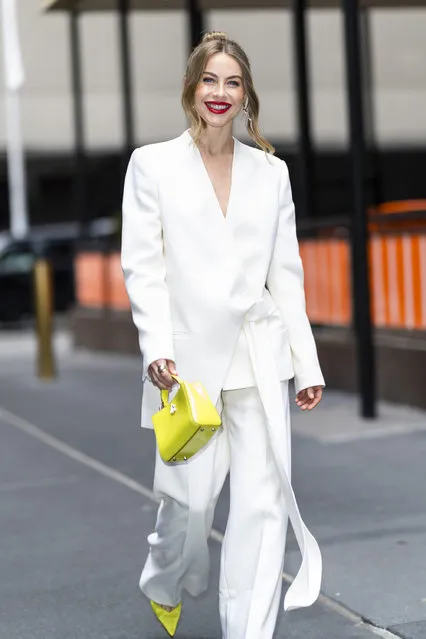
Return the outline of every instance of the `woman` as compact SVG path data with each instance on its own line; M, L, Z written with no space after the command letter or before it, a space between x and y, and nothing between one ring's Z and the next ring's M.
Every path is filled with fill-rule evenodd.
M259 101L254 89L249 62L242 48L223 33L208 33L189 58L181 102L192 127L174 140L137 149L132 156L125 181L123 213L122 263L143 359L142 426L151 427L151 414L159 409L160 389L171 389L175 383L171 374L203 383L221 413L224 429L202 453L185 465L164 465L157 452L154 489L161 500L155 531L149 537L150 550L139 584L166 630L173 636L180 616L183 590L195 596L206 590L209 570L208 539L216 503L228 470L230 474L230 511L221 555L220 610L223 639L269 639L273 635L279 606L287 522L290 517L302 555L301 569L285 596L284 609L308 606L317 599L321 577L321 557L317 543L301 519L290 483L290 432L288 380L294 376L299 408L308 411L320 403L324 382L318 362L315 344L305 309L302 268L298 250L290 184L286 164L273 156L273 148L258 132ZM247 121L247 131L259 149L242 144L232 136L233 120L242 112Z

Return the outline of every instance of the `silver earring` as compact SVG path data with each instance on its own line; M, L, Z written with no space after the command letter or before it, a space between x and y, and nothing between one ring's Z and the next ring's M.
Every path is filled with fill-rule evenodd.
M243 106L242 108L247 119L251 126L252 123L252 120L249 113L248 106L248 98L246 98L243 104Z

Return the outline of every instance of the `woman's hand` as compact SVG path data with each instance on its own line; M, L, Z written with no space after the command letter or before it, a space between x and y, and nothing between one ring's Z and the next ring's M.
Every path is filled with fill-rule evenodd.
M171 389L176 382L170 375L177 375L175 364L172 360L166 359L160 359L151 363L148 369L149 376L153 384L161 390L167 389Z
M322 398L323 386L312 386L314 387L309 387L300 391L299 392L296 397L296 404L303 410L311 410L318 405Z

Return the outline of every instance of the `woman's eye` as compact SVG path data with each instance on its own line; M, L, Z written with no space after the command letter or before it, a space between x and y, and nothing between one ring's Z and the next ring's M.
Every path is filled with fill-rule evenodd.
M234 87L236 88L240 86L240 83L236 80L230 80L227 82L228 86ZM202 81L207 84L211 84L215 82L215 79L211 77L205 76Z

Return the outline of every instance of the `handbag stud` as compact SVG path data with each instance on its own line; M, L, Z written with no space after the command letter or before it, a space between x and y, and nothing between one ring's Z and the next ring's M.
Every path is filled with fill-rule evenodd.
M172 403L170 406L170 413L171 415L175 413L176 411L176 405Z
M187 458L185 455L183 458L186 462Z

